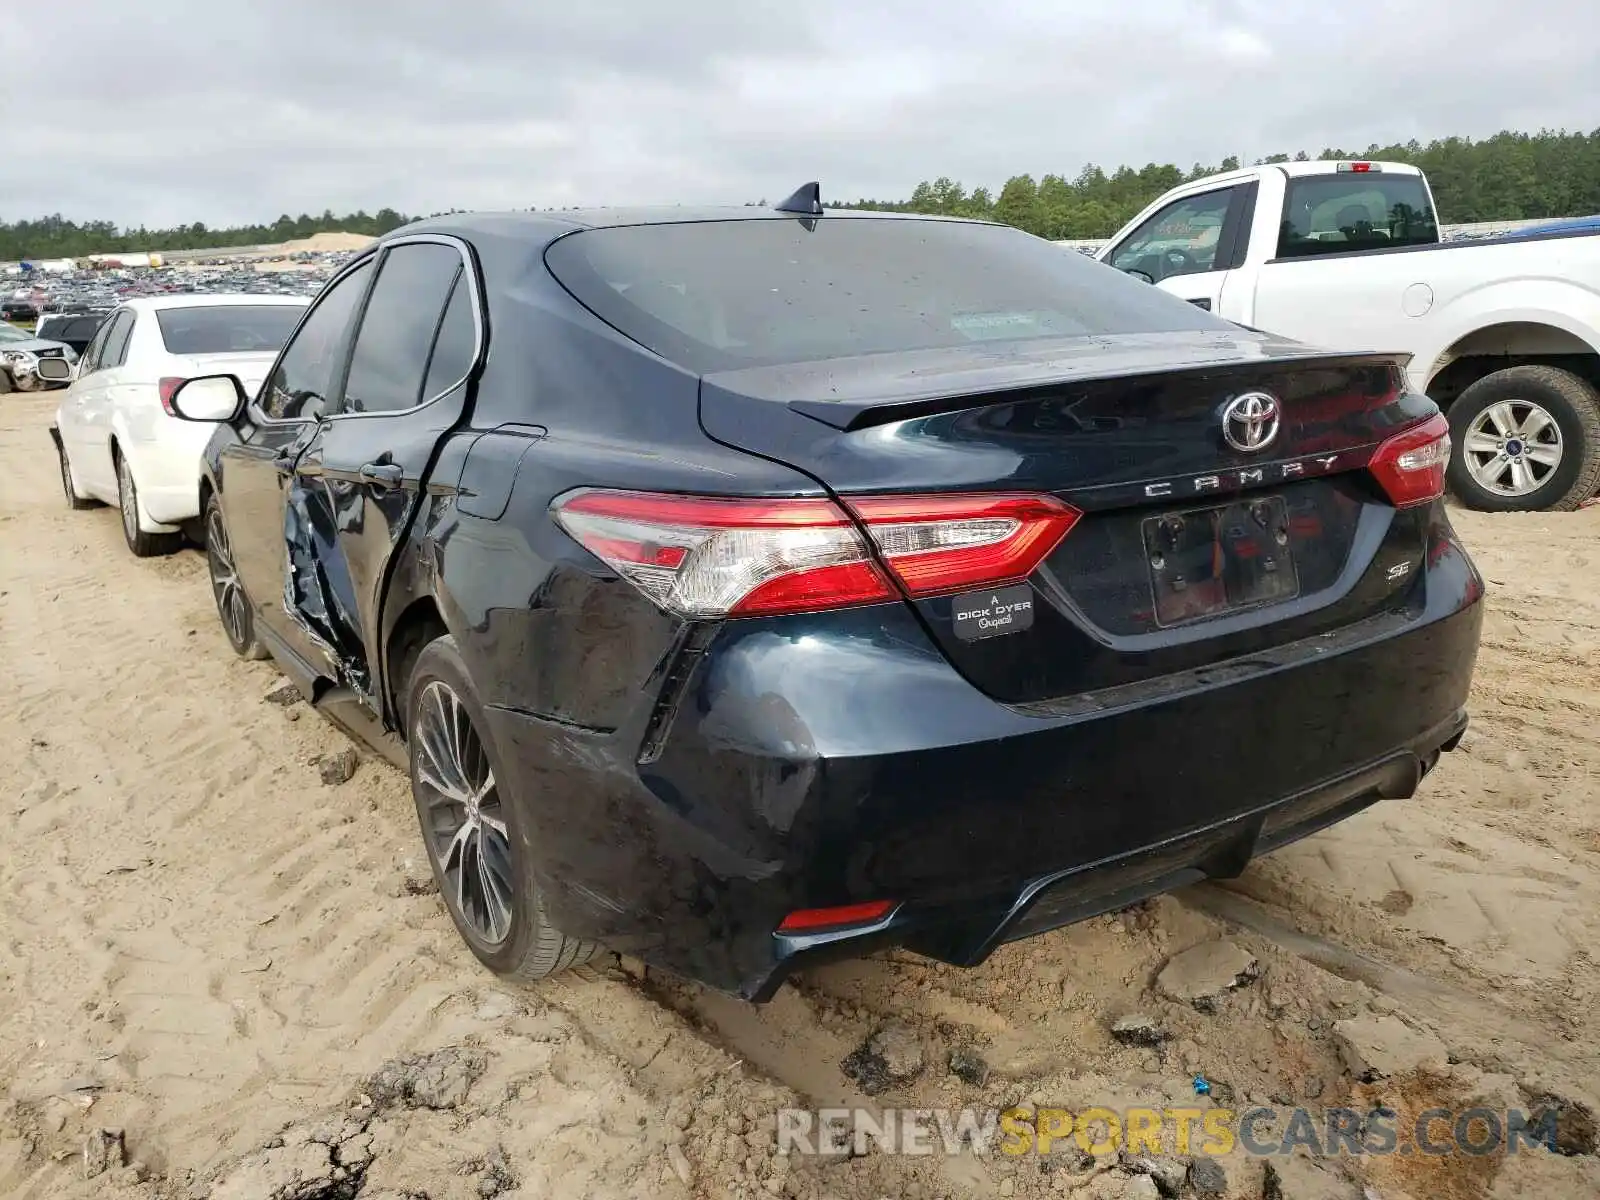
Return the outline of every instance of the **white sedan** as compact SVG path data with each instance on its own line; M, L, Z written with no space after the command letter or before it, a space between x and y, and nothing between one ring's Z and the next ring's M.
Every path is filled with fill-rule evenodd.
M57 409L55 433L66 500L76 509L98 501L119 506L126 540L133 553L142 557L166 552L179 544L181 524L199 517L200 460L213 428L174 417L170 402L172 393L186 378L217 373L237 374L251 390L257 389L309 301L303 298L274 295L227 294L142 298L125 301L107 318L78 361L72 384Z

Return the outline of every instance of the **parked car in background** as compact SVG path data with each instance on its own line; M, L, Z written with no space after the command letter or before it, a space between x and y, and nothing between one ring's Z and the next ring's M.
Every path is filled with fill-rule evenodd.
M234 373L249 386L257 386L306 306L305 299L278 296L216 295L135 299L116 308L103 322L72 371L47 366L48 375L70 374L73 383L58 407L53 431L66 499L75 508L99 501L119 505L126 541L136 556L163 553L179 544L182 523L199 517L200 458L210 431L174 417L170 397L187 377L219 371Z
M69 364L75 361L77 356L71 348L62 342L22 330L8 324L0 323L0 393L15 391L29 392L59 385L41 377L37 368L41 359L60 359Z
M112 310L108 308L100 311L69 311L46 313L39 318L34 330L35 336L56 341L71 347L75 355L81 355L94 335Z
M34 299L16 296L0 300L0 321L15 323L30 324L36 320L40 314L38 303Z
M1405 351L1411 385L1433 398L1449 416L1455 452L1450 471L1451 490L1470 507L1491 510L1573 509L1600 490L1600 237L1594 225L1579 221L1541 232L1441 244L1432 192L1419 169L1398 163L1325 161L1264 165L1201 179L1171 190L1147 207L1099 251L1100 260L1151 279L1164 290L1236 322L1330 348Z
M224 630L237 653L272 657L318 709L408 769L427 852L449 913L472 952L494 972L529 980L585 960L602 944L755 1000L801 965L893 945L969 966L999 945L1208 876L1234 876L1251 859L1385 798L1405 796L1464 731L1483 587L1441 504L1450 436L1436 405L1410 387L1396 355L1319 351L1223 321L1094 262L1004 225L822 209L814 185L775 208L447 216L404 227L358 257L321 293L260 388L224 373L188 380L171 395L173 411L212 430L202 489L210 578Z

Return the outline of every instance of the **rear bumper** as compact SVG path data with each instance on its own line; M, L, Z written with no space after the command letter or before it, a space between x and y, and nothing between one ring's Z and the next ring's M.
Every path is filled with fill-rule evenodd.
M148 519L170 529L199 516L199 490L204 452L214 430L214 426L178 420L159 411L142 408L130 417L122 443L135 477L141 503Z
M1459 738L1481 624L1481 580L1454 538L1442 536L1416 586L1414 607L1261 655L1058 706L1011 707L991 700L966 681L935 648L908 606L886 605L806 617L729 622L663 669L669 683L625 727L603 732L558 724L506 708L489 709L490 736L530 837L527 849L556 925L751 1000L768 997L790 971L809 963L897 944L955 963L976 964L1004 941L1109 910L1204 877L1236 874L1250 859L1386 797L1410 796L1425 769ZM878 926L796 939L773 933L789 911L877 900L898 904Z

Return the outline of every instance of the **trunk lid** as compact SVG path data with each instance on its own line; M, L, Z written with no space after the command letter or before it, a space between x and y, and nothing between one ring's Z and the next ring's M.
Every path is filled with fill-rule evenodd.
M234 374L243 382L249 395L256 394L277 356L277 351L232 351L174 356L173 365L179 368L178 372L188 378L214 374Z
M1407 608L1426 542L1426 510L1396 510L1364 468L1381 441L1433 413L1431 402L1403 387L1404 356L1328 353L1243 329L977 346L709 374L702 380L702 424L719 441L803 469L843 499L860 494L985 491L1050 493L1083 511L1083 517L1030 578L1032 618L990 637L968 618L991 597L947 594L913 601L931 636L972 683L1010 704L1050 702L1207 667ZM1259 449L1242 449L1224 436L1224 410L1252 392L1274 397L1280 414L1275 436ZM1236 416L1236 442L1249 440Z

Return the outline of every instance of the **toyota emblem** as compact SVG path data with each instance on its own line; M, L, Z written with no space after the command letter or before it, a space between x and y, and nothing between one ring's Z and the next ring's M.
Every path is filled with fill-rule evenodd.
M1234 449L1243 452L1256 452L1266 449L1277 437L1280 428L1281 410L1279 402L1274 396L1264 392L1248 392L1234 397L1222 411L1222 430L1225 441Z

